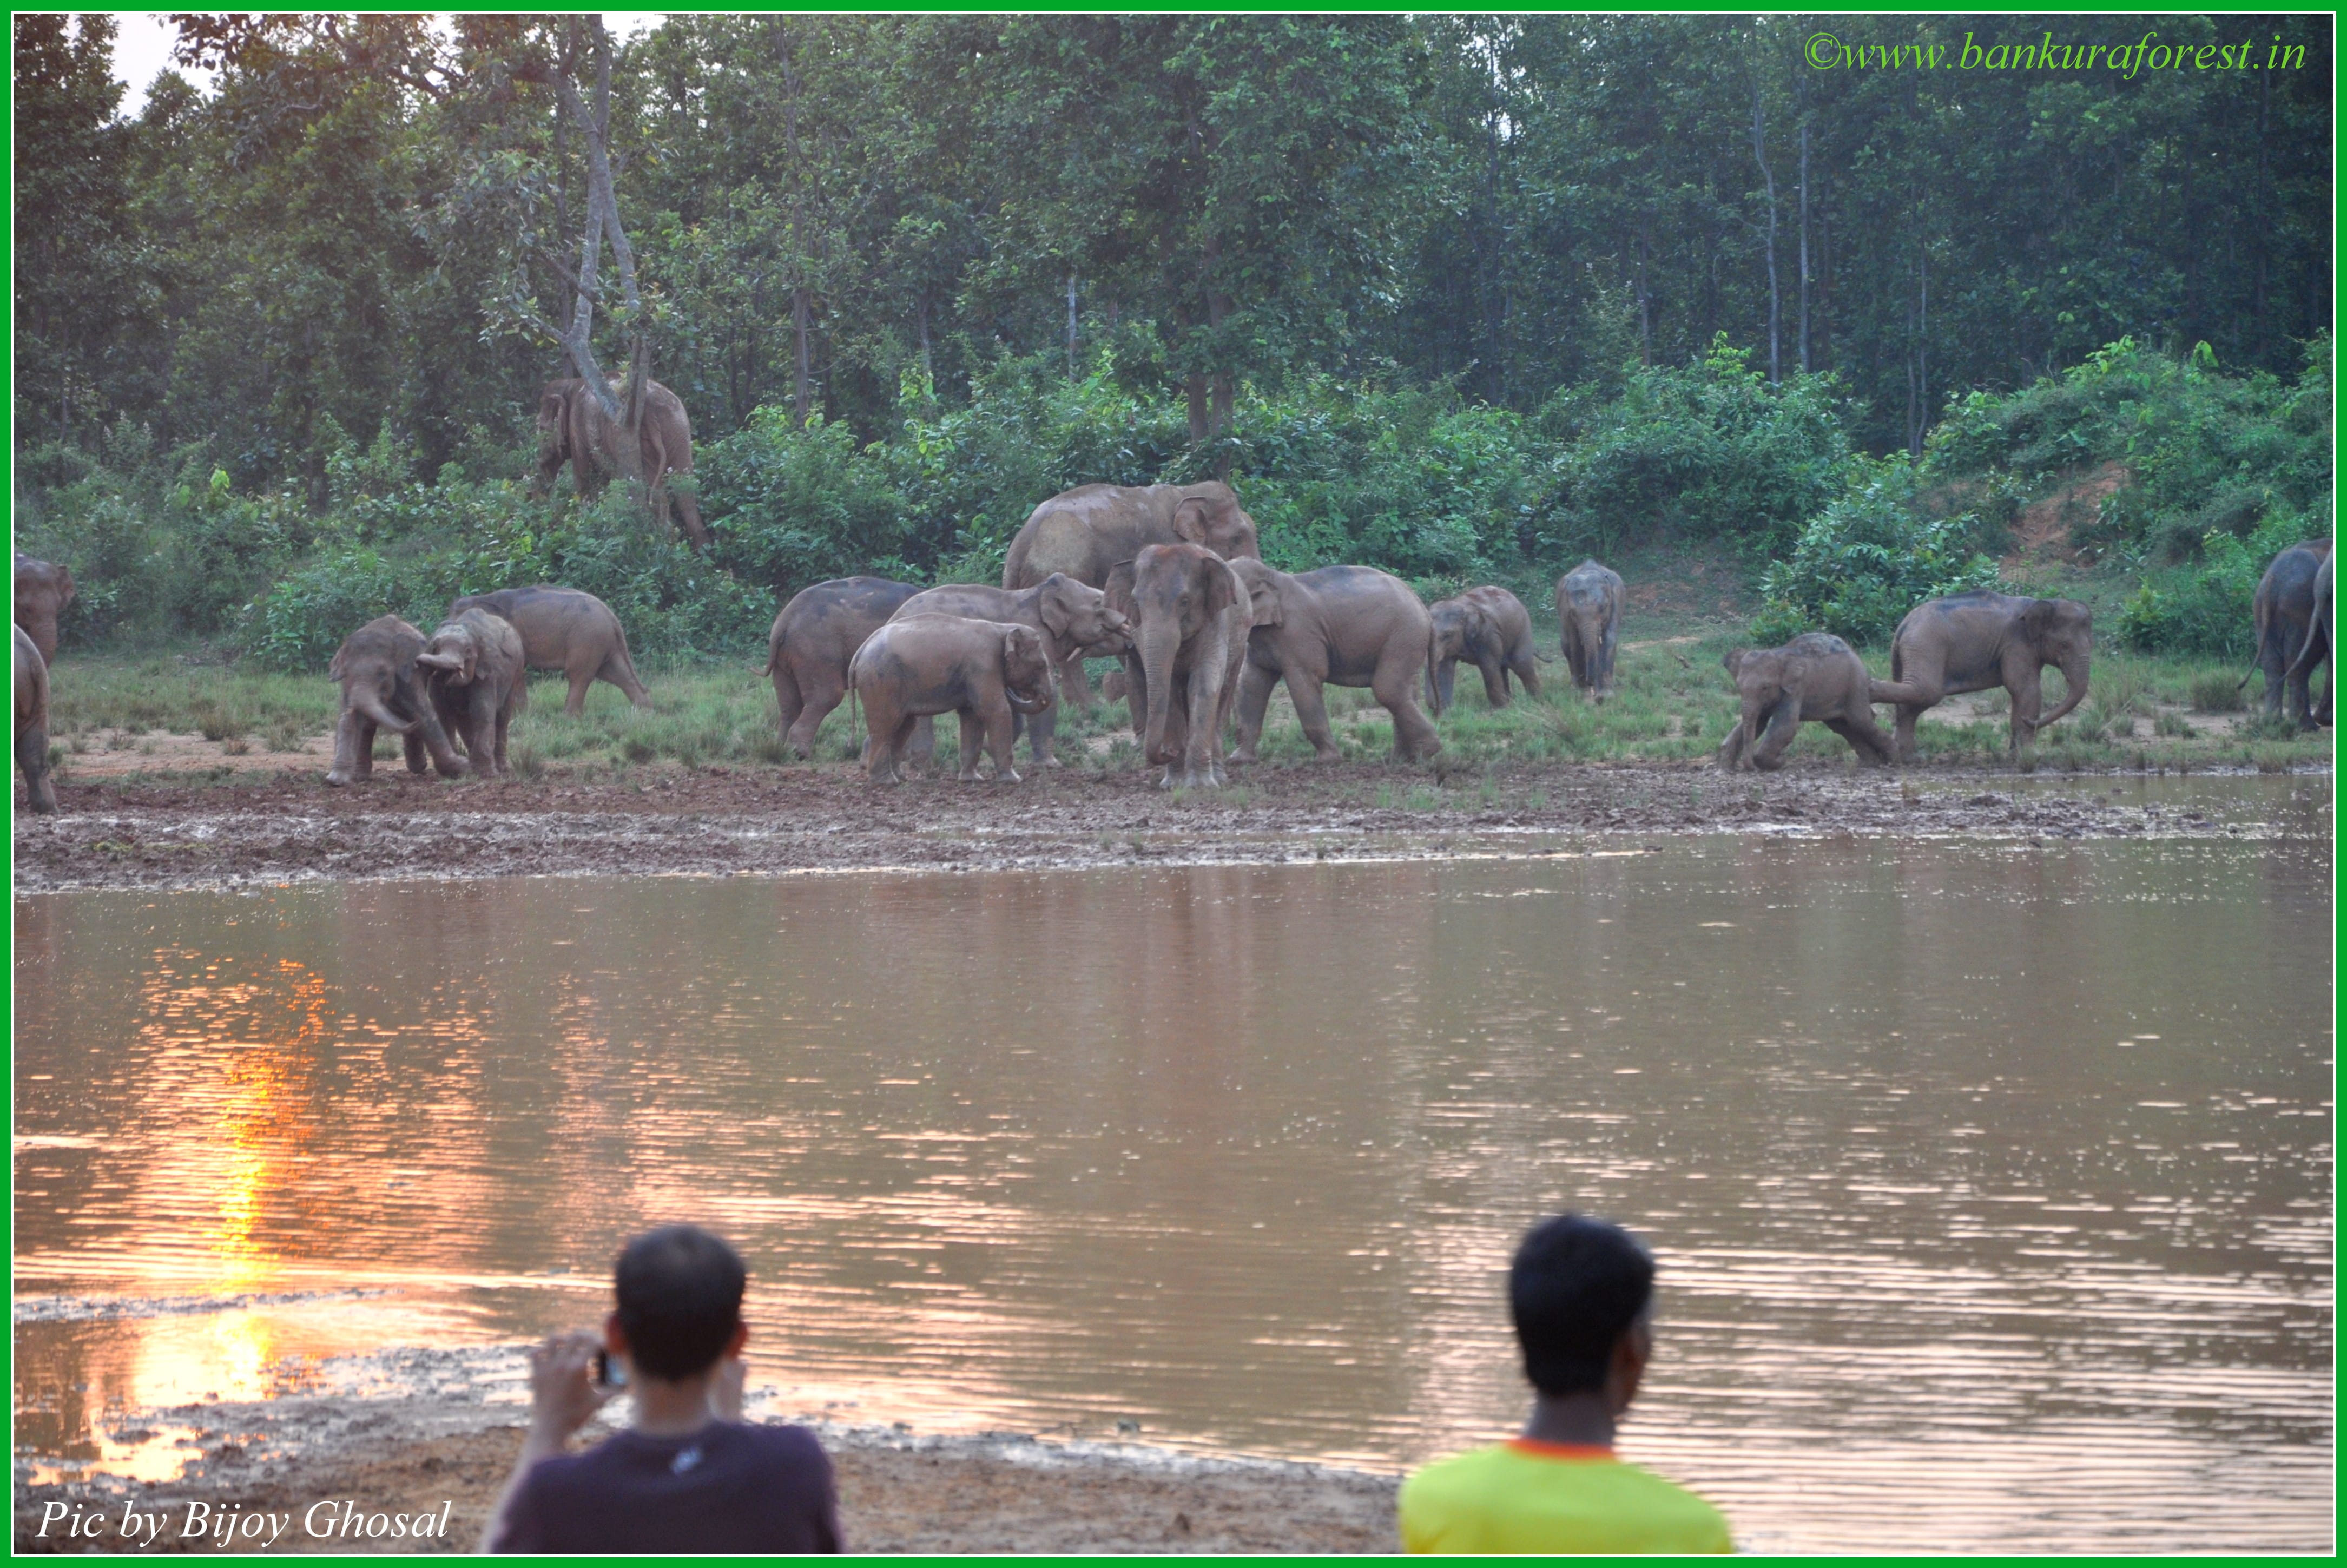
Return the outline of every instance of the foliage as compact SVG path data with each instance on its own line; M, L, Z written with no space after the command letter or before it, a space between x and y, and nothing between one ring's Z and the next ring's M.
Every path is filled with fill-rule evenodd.
M1981 525L1973 514L1932 518L1920 504L1916 470L1902 455L1878 461L1856 460L1849 490L1804 527L1791 556L1770 566L1760 579L1765 608L1753 623L1753 635L1764 644L1778 643L1804 630L1829 630L1862 644L1884 642L1908 610L1929 599L1997 585L1996 564L1974 547Z
M2215 530L2205 537L2198 562L2147 571L2140 587L2121 607L2117 629L2129 647L2149 651L2200 654L2236 660L2249 660L2255 652L2253 602L2257 584L2274 556L2293 545L2328 533L2305 514L2287 511L2273 516L2246 539Z

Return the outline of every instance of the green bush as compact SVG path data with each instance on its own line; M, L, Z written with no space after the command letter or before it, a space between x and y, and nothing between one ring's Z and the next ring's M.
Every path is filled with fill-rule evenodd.
M1908 610L1930 599L1997 584L1996 564L1974 547L1981 525L1973 514L1932 519L1919 504L1919 478L1902 455L1877 462L1854 459L1850 490L1827 507L1801 532L1790 557L1769 566L1760 579L1765 608L1753 622L1753 636L1763 643L1780 642L1805 630L1828 630L1860 643L1885 641Z
M2274 556L2291 546L2327 531L2315 518L2294 510L2275 514L2246 539L2213 530L2203 538L2198 563L2148 570L2140 587L2121 607L2117 629L2126 646L2147 651L2196 653L2232 660L2251 658L2255 651L2253 604L2256 585Z

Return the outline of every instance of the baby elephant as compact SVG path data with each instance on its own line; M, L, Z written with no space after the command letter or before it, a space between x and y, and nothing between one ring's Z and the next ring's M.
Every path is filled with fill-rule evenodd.
M1825 633L1803 633L1774 651L1737 650L1726 654L1722 663L1735 680L1742 701L1742 712L1717 753L1721 768L1733 772L1745 760L1758 772L1779 768L1802 721L1819 722L1850 743L1865 763L1888 764L1893 758L1891 737L1876 724L1870 702L1870 676L1859 656L1840 638Z
M511 720L526 709L528 692L522 641L511 624L487 610L469 608L442 623L415 662L426 672L431 700L446 733L464 744L476 774L497 777L507 774L507 733Z
M1462 659L1480 669L1490 707L1505 707L1510 700L1508 675L1512 672L1528 695L1537 697L1541 691L1528 610L1513 593L1498 586L1480 586L1430 607L1434 642L1434 663L1430 697L1438 716L1451 705L1456 664Z
M399 617L387 615L368 622L346 638L331 662L328 675L343 688L342 710L336 731L334 756L324 783L340 787L371 775L375 738L380 729L401 736L408 772L423 775L427 755L443 776L461 776L467 764L454 753L425 691L428 672L417 663L427 644L421 631Z
M876 784L901 784L900 760L921 718L949 712L958 713L961 737L960 781L975 782L981 740L993 758L997 781L1019 782L1011 759L1014 712L1036 714L1051 700L1051 670L1041 636L1033 627L932 613L891 621L872 632L856 651L848 669L849 683L864 707L871 735L866 758L867 777Z

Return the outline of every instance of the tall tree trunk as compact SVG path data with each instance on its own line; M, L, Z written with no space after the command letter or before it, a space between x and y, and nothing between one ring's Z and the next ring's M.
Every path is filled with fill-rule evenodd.
M924 377L934 388L934 370L929 325L929 296L925 289L918 298L917 315L919 357Z
M1642 368L1651 368L1653 364L1653 340L1651 298L1647 273L1649 244L1645 229L1641 226L1635 237L1635 279L1640 324Z
M1076 273L1071 271L1066 280L1067 323L1066 327L1066 352L1068 378L1071 382L1077 378L1079 328L1078 303L1078 281Z
M1778 203L1772 172L1765 156L1762 86L1755 76L1751 135L1755 159L1763 175L1768 206L1767 263L1769 289L1769 319L1768 323L1769 375L1772 384L1780 382L1780 300L1776 248L1778 223Z
M1799 363L1801 373L1806 375L1811 370L1810 354L1809 298L1810 292L1809 146L1809 128L1805 116L1799 128Z
M793 317L795 338L795 374L794 410L795 426L803 429L808 425L812 411L811 313L807 289L795 285L793 292Z

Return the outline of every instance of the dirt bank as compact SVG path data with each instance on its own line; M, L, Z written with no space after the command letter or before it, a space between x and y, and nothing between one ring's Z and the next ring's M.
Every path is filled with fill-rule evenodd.
M870 1553L1391 1553L1396 1477L1323 1466L1209 1459L1147 1446L1049 1442L1022 1434L945 1437L815 1424L836 1468L843 1532L851 1550ZM14 1542L18 1553L220 1550L188 1522L261 1518L260 1537L239 1537L236 1550L470 1552L520 1446L518 1424L446 1430L447 1416L401 1401L369 1401L323 1413L290 1399L273 1407L200 1410L210 1444L182 1479L151 1485L99 1478L16 1488ZM342 1512L426 1519L445 1534L421 1540L316 1539L310 1532L323 1522L330 1532ZM149 1539L134 1542L121 1532L127 1512L164 1522ZM66 1535L77 1512L94 1533ZM332 1434L294 1434L306 1424Z
M919 782L896 790L872 789L853 768L650 770L617 780L443 784L393 772L353 790L327 790L312 773L283 772L209 785L164 779L84 784L62 789L63 816L15 819L14 857L17 891L222 886L292 881L602 873L758 874L888 867L988 868L1532 854L1558 850L1584 836L1717 833L2037 838L2257 834L2261 825L2234 813L2129 799L2131 777L1864 770L1810 763L1773 775L1724 775L1708 767L1549 765L1444 775L1372 764L1253 767L1225 794L1167 794L1135 770L1099 774L1071 768L1010 785Z

